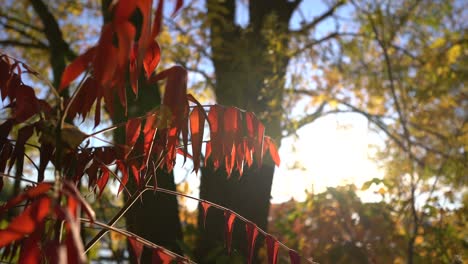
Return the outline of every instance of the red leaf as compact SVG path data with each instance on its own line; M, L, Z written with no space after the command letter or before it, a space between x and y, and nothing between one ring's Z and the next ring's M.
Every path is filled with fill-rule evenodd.
M94 75L101 86L103 86L103 89L109 89L108 87L111 83L114 78L115 73L118 66L118 52L117 48L113 45L114 31L112 25L106 23L103 27L99 42L96 48L95 52L96 56L94 56L93 65Z
M162 25L163 8L164 4L164 0L159 0L158 5L155 12L155 16L153 24L152 35L151 34L153 40L156 36L158 36L161 31Z
M206 223L206 219L208 211L208 210L211 206L212 205L204 201L201 201L200 203L203 209L203 225L205 229Z
M154 145L155 136L157 131L156 124L157 126L156 120L157 122L157 114L155 113L150 115L149 115L146 120L145 125L143 129L144 141L143 146L144 160L148 160L148 158L150 154L153 143Z
M297 252L291 249L289 250L290 262L292 264L300 264L301 260L301 258Z
M231 244L232 238L233 224L235 220L236 216L235 214L228 210L226 210L224 211L225 223L225 237L226 245L228 252L229 256L231 252Z
M102 175L101 176L98 180L97 183L98 189L99 187L99 192L98 197L101 197L103 191L108 181L110 173L109 169L105 166L101 166Z
M157 248L153 250L152 259L152 264L170 264L173 259L173 257L160 248Z
M194 166L193 170L197 173L200 167L201 145L202 147L205 119L204 110L202 107L196 106L192 111L190 117L190 127L192 143L192 153Z
M278 241L270 235L267 235L266 238L267 249L268 261L269 264L276 264L277 262L277 257L278 253L279 245Z
M29 200L34 199L44 194L49 191L52 187L50 183L40 183L36 186L28 189L17 196L11 199L5 204L1 206L0 207L0 215L2 214L11 208L28 199Z
M208 115L208 120L210 127L210 143L207 147L211 147L210 151L206 150L206 154L208 158L210 152L214 163L217 164L222 159L223 149L223 125L224 107L217 105L215 105L210 108Z
M265 136L264 139L264 143L263 152L266 153L264 152L268 149L269 152L276 166L279 166L280 164L280 158L278 153L277 148L273 140L269 137Z
M179 9L183 6L183 2L185 1L182 0L177 0L174 10L171 16L174 17Z
M247 243L248 259L249 257L248 262L250 264L252 261L252 259L254 251L256 239L258 235L258 231L257 227L254 223L250 222L246 222L246 227Z
M137 262L137 263L141 263L140 261L143 249L143 244L132 237L128 237L128 240L131 246L133 252L136 258Z
M59 91L61 91L68 86L74 80L81 74L84 72L90 63L92 61L95 54L95 47L89 48L86 52L79 56L71 63L66 67L62 75L61 80Z
M158 65L160 61L161 52L160 47L157 41L152 41L148 48L147 48L143 62L147 78L149 79L152 74Z
M134 146L140 134L141 126L141 120L138 118L134 118L129 120L128 120L126 124L126 145L129 149L127 153L127 155L130 153Z
M14 114L16 122L21 123L25 121L31 117L39 112L39 103L37 98L35 95L34 90L30 87L25 85L21 85L18 90L16 94L16 104L14 108L15 112Z
M121 183L118 190L118 193L120 193L128 181L128 170L126 166L121 161L117 161L117 166L119 170L120 170L122 174Z
M34 231L22 244L18 261L18 264L24 264L41 263L40 258L41 260L41 251L39 246L38 246L41 242L41 237L44 227L41 223L41 227L36 229L37 230L32 230ZM51 256L47 256L48 260Z
M6 229L0 230L0 248L4 247L9 244L16 240L20 239L36 230L37 228L49 213L50 209L51 201L49 197L44 197L34 202L34 203L29 206L18 216L14 218Z
M168 107L172 115L171 126L182 128L189 111L187 96L187 71L183 67L179 66L174 66L169 69L163 71L152 77L149 81L152 83L159 80L167 79L166 84L163 101L163 104Z

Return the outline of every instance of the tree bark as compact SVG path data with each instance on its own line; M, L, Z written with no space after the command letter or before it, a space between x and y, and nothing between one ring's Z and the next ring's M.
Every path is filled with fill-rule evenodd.
M225 105L232 105L249 111L253 111L266 127L266 133L278 142L281 138L281 121L283 114L281 103L284 91L284 81L289 58L286 51L290 39L287 37L289 21L294 10L300 1L290 2L285 0L265 1L249 1L250 22L247 28L243 29L235 25L234 16L236 9L234 0L221 2L212 0L207 0L207 9L210 25L212 55L215 69L216 81L215 92L218 103ZM216 172L209 162L202 170L200 189L200 197L219 204L235 211L253 222L263 229L267 230L267 221L270 204L270 196L274 170L274 165L269 156L265 156L264 166L260 168L255 164L250 168L246 168L239 181L237 171L228 179L225 171L220 169ZM206 231L203 225L202 210L199 206L199 229L201 234L196 247L196 256L198 261L204 263L216 263L216 257L206 257L220 254L219 249L224 243L224 229L225 221L222 212L215 210L209 211L206 222ZM246 255L246 245L245 226L238 221L234 228L232 246L232 252L237 252L241 255ZM278 44L281 48L273 52L270 33L276 33ZM261 242L259 236L255 256Z

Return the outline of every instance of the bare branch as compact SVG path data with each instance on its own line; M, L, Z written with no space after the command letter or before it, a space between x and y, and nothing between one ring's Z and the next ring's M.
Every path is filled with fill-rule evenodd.
M345 4L346 1L342 0L340 0L319 16L315 18L310 22L306 24L301 28L297 30L293 30L289 33L296 34L307 34L309 31L314 29L318 24L334 14L336 10L336 9Z
M0 40L0 45L3 46L12 46L26 48L30 48L46 50L49 48L41 43L38 43L24 42L12 40Z
M330 34L325 36L320 39L316 40L312 40L311 42L307 43L301 48L292 52L291 56L294 57L319 44L329 40L335 38L339 36L339 34L338 32L334 32Z

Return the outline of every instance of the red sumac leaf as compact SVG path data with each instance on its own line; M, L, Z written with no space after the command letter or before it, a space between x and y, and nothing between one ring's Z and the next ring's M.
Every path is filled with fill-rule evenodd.
M128 120L126 124L126 144L129 149L130 150L127 152L127 156L128 155L134 146L140 134L141 126L141 120L138 118L134 118L129 120Z
M278 153L277 148L273 140L269 137L265 136L264 139L264 143L263 152L265 153L267 149L269 151L270 155L276 166L279 166L280 164L280 158Z
M62 75L61 80L59 91L61 91L68 86L74 80L81 74L84 72L90 63L92 61L95 54L95 47L89 48L86 52L79 56L71 63L66 67Z
M233 226L236 216L237 215L233 214L230 210L226 210L224 211L225 223L225 241L229 256L231 252L232 233L233 231Z
M117 166L119 170L120 170L122 174L121 183L118 190L118 193L120 193L125 186L128 181L128 170L124 163L120 161L117 161Z
M201 201L200 203L203 209L203 225L205 229L206 223L206 219L208 211L211 206L212 205L204 201Z
M14 121L13 119L9 119L0 125L0 140L3 139L7 139L9 134L10 133L14 123Z
M151 34L153 40L156 36L158 36L161 31L162 25L163 12L164 0L159 0L158 3L157 7L155 11L155 16L153 24L152 35Z
M268 263L271 264L276 264L277 262L277 257L278 253L279 245L278 241L270 235L267 235L265 239L266 239L267 249Z
M44 194L49 191L52 187L50 183L40 183L36 186L31 188L21 193L17 196L7 201L7 203L1 206L0 207L0 215L2 214L11 208L28 199L34 199Z
M27 235L31 234L35 230L36 230L41 223L49 213L50 209L51 202L50 198L46 197L42 197L34 202L29 206L18 216L13 219L10 223L6 229L0 230L0 248L1 248L17 240L22 238Z
M133 252L136 258L137 262L137 263L141 263L141 257L143 250L143 244L132 237L128 237L128 240L131 246Z
M150 77L158 65L160 61L161 52L160 47L157 41L152 41L146 51L144 58L143 63L147 78L151 78Z
M43 229L43 224L41 224L41 227L36 229L32 233L22 244L18 261L18 264L26 264L41 263L41 251L39 246L38 246L41 242L41 237ZM51 256L47 256L48 260Z
M254 223L250 222L246 222L246 227L247 245L247 249L248 263L250 264L252 261L253 254L255 246L256 239L258 235L258 231L257 227Z
M30 87L25 85L21 85L18 90L16 94L16 104L14 108L14 114L16 122L21 123L25 121L31 117L39 112L39 103L37 98L35 95L34 90Z
M208 120L210 127L210 143L206 147L206 153L207 159L210 155L208 154L211 153L211 156L214 163L219 165L219 161L222 160L223 148L223 126L224 107L217 105L213 105L215 106L211 106L208 115Z
M99 189L99 192L98 197L102 197L101 196L106 185L108 181L110 173L109 169L105 166L101 166L101 169L102 173L100 177L97 181L97 185Z
M173 258L173 257L160 248L157 248L153 250L152 259L152 264L169 264L172 262Z
M290 262L292 264L300 264L301 260L301 258L297 252L291 249L289 250Z
M197 173L200 167L201 145L202 147L205 118L204 111L203 107L195 106L190 115L190 127L192 143L192 154L194 166L193 170Z

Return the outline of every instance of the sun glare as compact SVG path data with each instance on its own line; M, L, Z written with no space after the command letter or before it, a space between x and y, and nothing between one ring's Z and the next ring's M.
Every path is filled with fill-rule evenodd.
M346 184L353 184L360 188L364 182L374 178L382 178L382 172L369 156L371 152L369 146L375 140L369 132L367 122L364 117L354 114L348 114L340 116L329 116L322 118L298 131L298 139L296 140L290 137L283 139L280 151L282 163L275 173L272 192L272 203L279 203L293 198L298 201L303 201L306 196L306 191L316 193L324 191L328 187L333 187ZM372 193L367 193L361 198L372 199Z

